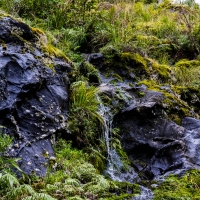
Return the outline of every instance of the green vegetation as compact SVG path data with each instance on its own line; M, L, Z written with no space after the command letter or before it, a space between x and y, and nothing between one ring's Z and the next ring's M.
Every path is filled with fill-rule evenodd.
M20 159L12 158L7 158L6 156L6 152L7 148L11 145L12 139L8 135L4 135L0 133L0 155L1 153L0 160L0 170L1 168L0 175L0 193L1 199L6 200L21 199L25 199L46 200L54 200L54 198L53 198L47 194L43 193L37 193L31 186L27 184L21 183L20 182L12 172L11 169L15 168L21 172L22 172L20 168L18 166L17 161Z
M17 161L20 159L12 158L8 158L6 155L6 151L11 144L12 142L12 138L5 134L1 134L1 130L0 132L0 170L8 169L8 170L14 167L15 168L16 168L20 171L21 171L17 164ZM1 125L0 127L1 129Z
M175 64L174 74L176 79L174 81L177 85L181 86L197 88L199 87L200 74L199 69L200 71L200 61L196 60L191 60L191 61L184 59L185 60L181 60Z
M72 83L71 86L70 108L70 111L69 128L72 133L76 135L76 142L77 140L79 146L83 146L94 145L95 143L95 139L99 138L99 137L101 133L101 128L100 128L103 124L103 120L101 116L98 112L99 100L98 102L97 95L98 89L93 86L88 86L87 87L86 82L80 81Z
M53 44L60 49L75 61L80 61L79 52L94 52L98 51L103 47L112 45L116 50L116 48L124 52L136 52L157 60L162 64L173 64L181 58L196 59L199 54L199 27L198 23L199 17L199 6L193 3L190 7L186 5L174 5L164 0L162 4L151 3L150 5L142 2L136 2L121 0L109 1L105 2L100 0L73 0L75 1L53 0L30 0L32 1L22 0L18 1L12 0L0 0L0 7L7 12L17 17L22 17L29 24L34 27L39 27L47 34L49 42Z
M199 191L200 183L200 172L197 170L193 170L188 172L182 177L170 176L156 189L155 190L155 195L154 199L157 200L182 200L195 199L199 199L200 197L200 189Z
M132 197L140 193L138 185L127 183L120 183L105 179L104 176L99 174L98 172L90 162L91 157L86 153L80 150L75 149L71 147L71 143L64 140L59 140L54 147L55 148L56 156L57 168L52 167L44 178L33 176L28 177L24 175L23 179L17 179L15 175L10 171L6 171L4 170L0 172L0 192L1 198L6 200L21 199L26 200L30 199L39 200L71 199L122 199L125 197ZM0 141L0 149L5 151L5 146L6 148L11 140L8 136L1 136ZM131 191L130 194L126 194L127 189ZM11 169L7 164L6 169ZM9 161L5 162L11 164L13 163ZM5 165L1 165L1 167L5 167Z
M198 118L200 93L200 27L199 23L200 15L200 6L188 0L185 4L173 4L166 0L159 4L152 0L135 1L129 0L110 0L106 1L96 0L0 0L0 8L15 17L21 19L32 27L33 32L39 40L37 45L43 51L46 58L38 58L53 70L52 57L59 57L71 63L68 57L73 61L74 68L70 76L71 85L70 90L69 119L67 126L73 139L72 144L61 139L55 146L57 167L55 169L50 167L47 177L30 177L26 180L19 180L10 172L1 171L5 167L10 169L14 166L17 167L16 160L5 158L4 153L11 142L9 137L0 135L0 165L1 169L0 176L0 196L4 199L107 199L129 199L135 194L139 194L139 189L137 185L126 183L116 183L99 174L106 168L106 153L105 142L102 136L102 127L104 123L98 111L100 103L97 96L99 92L97 86L100 82L98 70L84 59L83 53L100 52L104 54L105 60L103 67L107 76L113 78L111 83L123 82L127 78L131 87L134 83L145 85L148 89L162 92L164 97L162 103L167 117L180 124L183 116L194 116ZM199 198L199 171L191 171L182 178L170 177L155 191L155 199L178 199ZM111 113L115 113L123 107L124 99L123 91L117 91L112 100L109 96L101 94L102 101L111 108ZM112 130L113 138L112 145L121 156L126 168L129 164L127 156L121 147L119 129ZM137 97L141 98L145 96L145 92L139 92ZM1 42L3 49L7 49L6 43ZM25 41L17 34L18 39ZM1 12L1 16L8 15Z

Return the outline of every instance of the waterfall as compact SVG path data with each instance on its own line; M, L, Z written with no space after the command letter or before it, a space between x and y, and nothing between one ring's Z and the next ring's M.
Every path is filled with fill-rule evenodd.
M112 126L113 115L110 108L109 107L104 105L99 97L98 98L98 99L100 103L99 109L99 113L102 117L104 122L103 131L106 145L107 149L107 154L108 154L107 158L108 164L107 168L105 172L112 180L121 181L122 181L120 178L120 169L123 165L123 164L119 156L116 151L112 148L112 146L111 142L112 138L111 134Z
M99 96L97 94L97 98L100 104L99 107L99 113L101 116L103 120L104 124L103 128L103 132L107 149L107 155L108 153L107 159L108 163L107 165L107 169L105 170L105 174L107 175L113 180L120 182L127 181L133 183L131 182L136 182L140 180L137 173L135 171L132 167L129 167L129 171L128 169L127 172L122 172L121 169L124 165L120 157L112 146L112 126L113 118L116 113L113 113L113 110L109 107L104 105ZM115 94L118 99L123 100L126 105L127 106L135 104L135 101L132 96L131 96L125 91L121 88L119 87L115 87L117 91ZM142 186L140 186L141 193L138 197L133 197L132 200L144 200L149 199L149 200L153 199L153 192L149 189Z
M143 186L140 186L141 194L139 196L131 198L133 199L131 200L148 200L146 199L151 200L153 199L153 192L149 189Z
M110 107L104 105L99 96L97 96L98 100L100 103L99 109L99 113L103 119L104 123L104 125L103 129L105 141L107 149L107 155L108 153L107 159L108 163L107 168L105 171L106 176L107 175L113 180L121 182L122 181L129 181L134 178L136 174L132 168L132 172L123 173L122 174L121 169L124 165L120 157L112 146L112 125L114 114ZM121 88L119 87L115 89L117 90L116 94L117 98L123 100L127 104L133 103L133 98L125 91Z

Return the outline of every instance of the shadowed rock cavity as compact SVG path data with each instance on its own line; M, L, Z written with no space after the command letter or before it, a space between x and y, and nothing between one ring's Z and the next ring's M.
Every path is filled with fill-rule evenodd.
M0 38L2 43L0 47L0 125L5 127L7 133L14 137L14 142L9 151L9 155L20 158L19 165L24 172L28 174L34 172L38 175L43 176L46 172L46 168L49 162L49 158L54 155L51 142L51 136L60 132L65 131L65 121L67 120L68 104L68 81L67 74L72 68L65 62L59 59L54 58L50 58L55 66L56 74L51 71L48 67L44 65L41 58L47 57L36 46L34 42L38 40L29 27L21 22L16 21L10 18L0 18Z
M152 179L157 177L160 175L166 175L170 173L181 174L189 169L200 168L200 159L199 155L200 141L200 120L188 117L183 120L183 126L180 126L173 122L166 119L161 104L159 103L162 99L162 94L158 92L148 91L148 97L143 98L135 103L135 104L128 107L116 116L114 122L115 126L120 128L122 135L121 140L123 148L127 153L131 161L132 165L141 175L145 179Z

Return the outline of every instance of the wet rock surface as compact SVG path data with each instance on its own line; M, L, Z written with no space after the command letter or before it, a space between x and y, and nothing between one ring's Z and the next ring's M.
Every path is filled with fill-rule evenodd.
M149 180L153 179L161 175L166 175L172 173L181 175L182 174L189 169L200 168L198 155L200 144L199 129L200 131L200 120L188 117L183 119L183 125L181 126L167 119L161 103L162 97L163 99L162 93L151 91L146 91L146 95L138 101L138 99L136 99L135 103L126 108L120 113L115 116L114 125L120 128L122 135L121 140L123 148L128 154L132 164L136 171L141 174L141 178Z
M51 156L54 156L54 152L52 148L51 137L56 134L65 130L65 120L67 119L68 105L68 81L67 74L71 69L70 65L63 61L52 57L50 58L42 52L35 45L38 40L38 38L33 32L30 27L23 23L7 17L2 17L0 20L0 38L1 42L0 49L0 125L5 127L3 131L14 137L14 142L8 153L12 156L20 158L19 165L24 172L29 174L34 172L38 175L44 175ZM50 59L54 66L56 73L53 73L42 61L43 58Z
M100 86L100 91L112 99L112 106L117 107L121 106L118 113L115 113L113 118L113 127L120 129L122 147L128 155L135 173L136 171L142 180L144 179L148 180L157 179L160 177L166 176L172 173L174 174L183 175L188 169L200 169L200 160L198 154L200 146L200 120L189 117L183 119L182 125L179 125L169 119L167 115L164 101L166 98L162 92L148 90L145 85L139 85L135 82L130 85L130 80L128 75L117 71L117 75L123 76L123 82L113 77L112 70L108 75L107 71L108 69L107 65L102 65L101 63L100 67L96 66L99 70L102 83ZM169 91L171 95L173 95L169 85L161 87L161 89ZM117 97L117 91L120 91L121 99ZM96 59L99 60L99 54ZM133 62L133 69L135 64ZM95 57L95 55L90 57Z

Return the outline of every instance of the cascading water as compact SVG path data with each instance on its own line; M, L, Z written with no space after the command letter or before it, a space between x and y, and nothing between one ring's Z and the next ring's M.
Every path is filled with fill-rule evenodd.
M115 150L112 148L111 143L111 138L112 120L113 116L110 108L106 106L101 102L100 98L98 98L100 102L99 113L102 117L104 122L104 126L103 129L105 141L107 149L108 157L107 156L108 163L107 170L106 168L106 173L112 180L121 181L122 181L119 177L120 174L119 170L123 165L120 158L117 154Z
M105 173L107 175L113 180L120 182L124 181L133 182L133 181L138 179L138 176L134 169L130 167L129 171L125 172L121 172L121 169L124 165L116 151L112 146L112 123L114 115L110 107L104 105L99 96L97 96L98 99L100 103L99 109L99 113L104 121L104 125L103 129L105 141L107 149L108 157L107 156L108 164ZM123 99L124 103L128 105L135 103L134 99L125 91L121 88L117 87L117 93L115 93L118 99ZM132 200L146 200L146 199L150 200L153 198L153 194L151 190L140 185L141 195L132 198Z
M107 156L108 163L107 170L106 168L105 174L106 174L113 180L121 182L122 181L130 181L136 178L137 174L136 174L133 169L130 174L129 172L126 173L122 173L121 170L124 165L122 161L121 160L120 156L119 156L114 148L112 148L112 122L114 114L113 113L109 107L104 105L99 97L98 98L98 99L100 103L99 109L99 113L102 117L104 122L104 126L103 129L105 141L107 149L108 157ZM123 101L127 104L133 103L133 100L131 96L122 89L121 88L117 88L118 94L116 92L117 97L122 99L123 97ZM118 96L121 95L120 97Z
M104 122L104 126L103 129L107 150L108 155L107 160L108 160L108 164L107 168L105 172L112 180L121 181L122 181L120 177L120 169L123 165L123 164L120 158L117 154L117 153L112 147L111 141L112 139L111 133L112 125L112 117L113 117L111 113L110 108L105 106L101 103L100 106L100 110L99 114L103 117Z
M149 200L153 199L153 192L149 189L145 187L141 186L140 185L141 194L139 196L131 198L133 199L131 200Z

